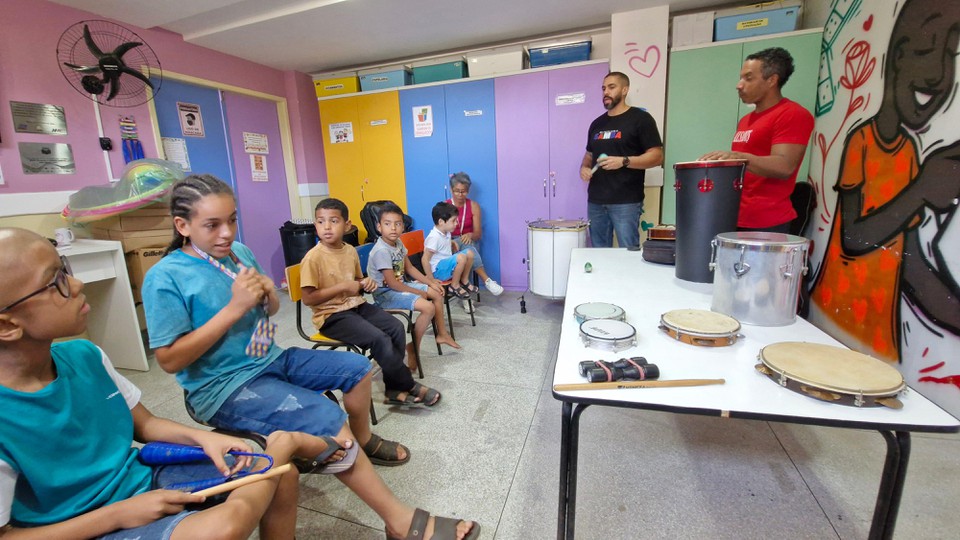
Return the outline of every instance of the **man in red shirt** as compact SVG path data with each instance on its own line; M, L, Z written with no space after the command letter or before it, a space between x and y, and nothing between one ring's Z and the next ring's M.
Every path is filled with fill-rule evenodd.
M705 154L700 160L742 159L747 161L738 219L738 230L755 230L786 233L796 215L790 199L799 169L814 126L814 117L800 105L782 96L781 90L794 70L793 58L785 49L774 47L749 55L744 62L736 88L742 103L754 104L757 108L739 121L730 151L716 151Z

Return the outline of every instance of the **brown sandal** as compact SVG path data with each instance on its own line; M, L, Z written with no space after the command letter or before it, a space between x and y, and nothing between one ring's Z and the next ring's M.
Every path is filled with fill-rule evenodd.
M372 463L376 465L387 466L398 466L407 463L410 458L410 450L406 447L397 442L386 440L375 434L371 434L371 438L361 447ZM400 448L404 448L406 456L403 460L398 457Z
M388 540L423 540L428 523L429 518L431 514L424 510L416 508L410 528L405 538L390 536L388 530L386 534ZM435 521L433 534L430 540L457 540L456 529L458 523L466 520L434 516ZM480 524L472 521L473 525L463 540L474 540L479 538L480 530Z

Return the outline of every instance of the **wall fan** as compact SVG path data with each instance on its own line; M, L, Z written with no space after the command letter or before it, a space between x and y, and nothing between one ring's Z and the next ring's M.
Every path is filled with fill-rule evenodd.
M132 30L106 20L87 20L72 25L61 36L57 46L58 63L64 76L77 91L89 97L100 104L118 107L133 107L147 102L161 88L162 72L159 60L153 50ZM149 68L150 79L144 73L144 68ZM153 93L147 91L148 86Z

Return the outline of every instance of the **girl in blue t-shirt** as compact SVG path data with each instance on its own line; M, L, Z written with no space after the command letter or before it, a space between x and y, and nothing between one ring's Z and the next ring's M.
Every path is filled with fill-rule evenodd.
M370 464L399 465L409 461L409 449L395 442L387 441L372 433L368 422L371 390L370 364L366 358L356 353L279 347L272 341L273 326L269 319L280 307L272 279L266 276L249 249L235 240L237 229L236 203L231 188L211 175L193 175L177 183L171 191L171 212L174 223L174 239L163 259L148 271L142 291L151 346L162 369L176 374L178 382L187 390L187 401L200 419L216 427L266 435L278 430L307 433L344 450L334 453L324 465L384 519L389 536L404 537L414 521L414 509L398 501ZM438 533L445 527L454 533L449 536L438 534L433 538L473 538L480 528L471 522L435 518L421 525L421 534L434 522ZM342 390L347 415L322 393L332 389ZM364 453L348 452L357 440ZM356 455L352 468L345 462Z

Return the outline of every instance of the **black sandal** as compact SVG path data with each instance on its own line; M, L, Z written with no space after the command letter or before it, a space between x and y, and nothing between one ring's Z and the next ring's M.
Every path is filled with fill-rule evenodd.
M461 286L453 287L452 285L448 287L452 293L457 297L461 299L468 299L471 295L469 291L465 289Z

